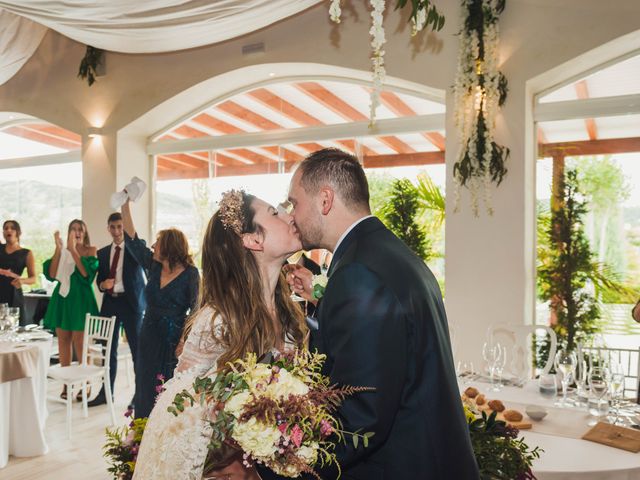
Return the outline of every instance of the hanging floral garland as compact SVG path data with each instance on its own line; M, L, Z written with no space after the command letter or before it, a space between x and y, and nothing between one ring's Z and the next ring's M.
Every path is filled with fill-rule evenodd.
M454 88L455 102L455 121L460 139L458 158L453 168L455 184L455 211L459 210L460 188L466 187L470 190L474 215L478 217L479 209L478 193L482 190L484 195L484 202L488 213L492 216L491 195L492 183L500 184L507 172L505 163L509 155L509 149L496 143L494 139L496 118L500 107L504 104L507 94L507 79L498 69L499 58L498 27L499 16L505 8L505 0L462 0L463 12L463 26L460 36L458 66Z
M384 65L384 52L383 47L386 41L385 33L383 25L383 18L386 5L385 0L370 0L372 24L370 31L372 52L372 81L373 87L370 94L370 127L375 124L375 116L377 108L380 104L380 94L386 73ZM412 36L430 25L433 30L438 31L444 26L445 19L443 15L440 15L431 0L398 0L395 9L401 9L410 4L412 10L410 18L412 25ZM332 21L340 24L341 12L340 0L330 0L329 14Z

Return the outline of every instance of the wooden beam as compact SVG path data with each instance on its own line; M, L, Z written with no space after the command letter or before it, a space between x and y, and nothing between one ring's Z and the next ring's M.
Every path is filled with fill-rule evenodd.
M368 120L368 118L349 104L316 82L301 82L294 85L300 90L324 106L348 121L355 122ZM376 138L381 142L393 150L398 153L415 153L415 150L407 144L396 137L392 136L381 136Z
M282 126L230 100L228 100L214 107L214 108L233 116L262 130L274 130L283 128Z
M380 94L381 103L394 113L396 115L400 117L405 117L417 115L415 111L410 107L397 95L393 92L389 91L382 91ZM421 134L425 138L437 148L441 151L445 151L445 138L439 132L426 132ZM371 88L367 88L367 92L371 92Z
M179 165L184 168L198 169L204 166L208 167L207 163L201 161L193 158L185 154L172 154L168 155L163 155L157 156L158 160L163 160L164 165L168 165L167 161L172 164Z
M383 168L399 166L445 164L445 157L444 152L421 152L419 153L407 154L385 155L364 156L363 165L364 168Z
M28 126L21 125L17 126L13 126L3 130L2 132L8 134L34 141L39 143L69 150L73 150L79 148L78 144L70 140L53 136L49 134L28 128Z
M561 154L566 157L607 154L626 153L640 152L640 137L632 137L628 138L608 139L582 141L550 143L540 145L538 155L540 158L547 157L553 157L554 155Z
M323 122L285 100L279 96L264 88L260 88L247 93L248 95L274 111L285 116L291 120L303 126L323 125Z
M75 133L62 128L55 125L47 124L23 124L22 127L28 127L29 129L38 131L44 134L49 135L55 138L64 139L68 140L80 147L82 142L81 136Z
M586 100L590 98L588 87L586 80L581 80L574 85L577 96L579 100ZM598 138L597 127L594 118L585 118L585 124L590 141L591 140L595 140Z

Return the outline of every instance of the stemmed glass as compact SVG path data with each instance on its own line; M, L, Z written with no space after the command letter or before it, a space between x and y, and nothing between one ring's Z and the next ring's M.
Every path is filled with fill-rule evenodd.
M584 400L588 398L588 390L587 385L588 373L587 362L584 360L578 362L575 373L575 381L577 388L577 406L585 406Z
M498 360L501 354L501 347L499 343L489 342L485 342L483 345L483 349L482 351L484 360L486 361L489 369L490 377L490 382L493 387L494 382L495 368Z
M594 416L599 417L606 413L602 411L601 407L602 399L609 389L610 377L608 370L601 367L594 367L589 374L589 382L591 397L589 400L589 413Z
M287 262L292 265L297 264L301 258L304 252L305 251L301 250L287 258ZM305 299L296 294L293 290L290 297L293 301L297 302L301 302L305 301Z
M620 405L623 395L625 380L625 376L620 366L618 365L612 366L610 378L610 394L612 402L615 412L615 417L612 424L616 424L619 416Z
M475 375L474 364L470 361L459 361L457 365L457 373L458 377L462 378L462 381L465 386L469 384L473 379Z
M556 371L557 370L563 373L562 384L563 396L561 401L556 403L556 405L566 407L568 404L567 398L568 386L574 374L577 364L577 357L574 352L563 349L558 351L555 358Z
M506 357L507 349L499 344L497 344L498 350L498 355L495 361L494 366L494 380L492 390L495 391L500 391L502 388L502 376L504 368L506 364Z

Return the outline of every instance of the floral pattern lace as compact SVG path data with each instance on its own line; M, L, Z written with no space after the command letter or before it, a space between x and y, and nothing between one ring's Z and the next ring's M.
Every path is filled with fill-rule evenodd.
M211 429L206 419L206 413L199 404L186 409L184 413L176 417L167 411L177 393L192 388L193 379L216 367L217 360L224 351L223 347L216 341L212 332L212 320L215 329L220 327L219 317L215 317L212 309L204 308L197 314L193 328L186 341L173 378L164 385L165 391L159 395L155 406L150 415L142 440L133 478L140 480L167 480L172 479L201 480L211 433Z

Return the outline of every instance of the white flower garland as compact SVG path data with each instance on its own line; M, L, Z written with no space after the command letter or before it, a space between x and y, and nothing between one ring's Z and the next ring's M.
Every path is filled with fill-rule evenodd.
M495 173L490 165L495 154L494 147L495 126L501 97L500 85L501 75L498 69L499 58L498 23L498 13L492 0L480 0L482 4L483 20L482 39L476 30L467 30L464 26L460 34L457 75L454 86L455 106L454 117L459 136L459 151L454 173L455 187L455 211L459 210L460 187L467 186L471 194L471 204L474 215L478 217L479 209L478 193L482 190L485 207L488 213L492 216L491 188ZM466 26L474 0L463 0L463 13L462 24ZM480 120L484 122L484 133L481 142L485 148L481 156L478 150L478 129ZM499 182L505 173L504 166L500 165L497 177ZM481 45L484 55L481 59Z
M340 1L341 0L331 0L331 2L329 10L330 17L332 21L336 23L340 23L341 12Z

